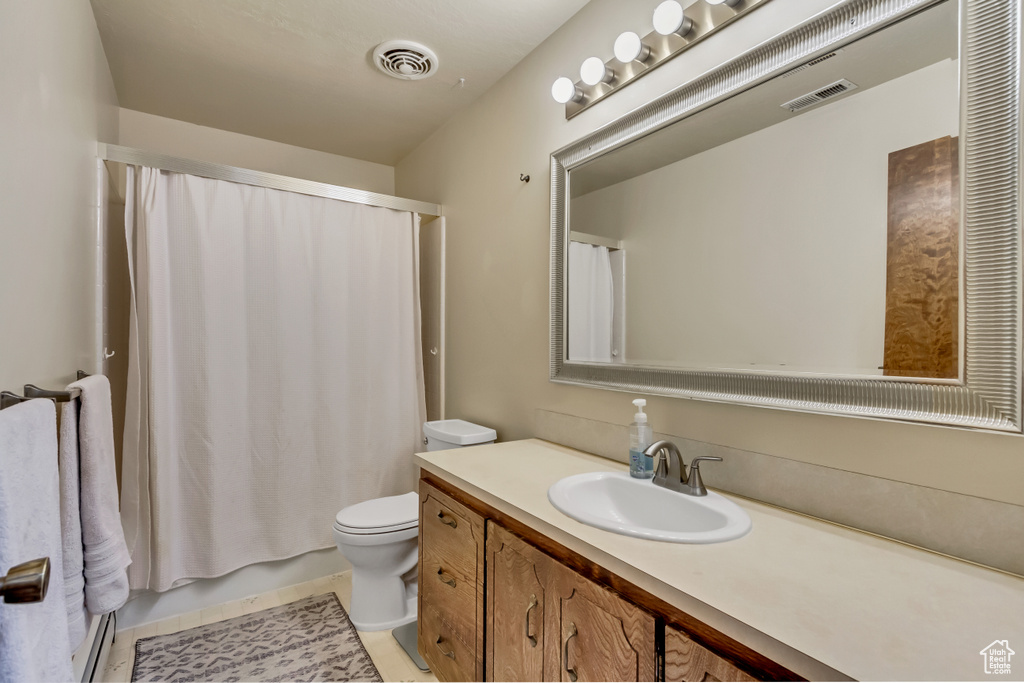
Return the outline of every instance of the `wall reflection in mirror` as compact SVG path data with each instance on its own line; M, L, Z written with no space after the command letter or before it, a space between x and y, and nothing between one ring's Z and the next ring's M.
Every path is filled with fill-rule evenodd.
M566 335L568 360L698 369L705 368L931 378L957 378L960 342L960 239L958 6L949 0L809 62L570 171Z

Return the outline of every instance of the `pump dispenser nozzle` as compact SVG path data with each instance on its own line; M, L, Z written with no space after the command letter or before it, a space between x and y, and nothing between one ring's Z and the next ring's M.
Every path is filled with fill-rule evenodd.
M643 411L646 404L646 399L636 399L631 402L637 407L638 412L634 415L636 423L643 424L647 422L647 415Z

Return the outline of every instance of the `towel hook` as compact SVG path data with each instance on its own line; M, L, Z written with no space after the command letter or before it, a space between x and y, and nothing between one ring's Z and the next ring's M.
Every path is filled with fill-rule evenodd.
M525 174L520 174L520 179L522 182L529 183L530 181L530 177L528 174L524 175Z

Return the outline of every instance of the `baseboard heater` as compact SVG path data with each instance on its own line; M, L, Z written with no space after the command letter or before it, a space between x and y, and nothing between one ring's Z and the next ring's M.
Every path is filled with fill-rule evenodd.
M116 628L116 618L115 613L108 613L94 619L86 639L74 654L72 660L74 680L84 683L91 683L102 680L107 661L113 641Z

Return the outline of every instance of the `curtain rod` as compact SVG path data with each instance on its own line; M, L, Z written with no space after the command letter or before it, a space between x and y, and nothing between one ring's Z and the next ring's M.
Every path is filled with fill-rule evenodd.
M609 238L576 231L570 231L570 241L582 243L597 246L603 246L609 249L618 250L623 248L621 240L616 240Z
M150 167L172 172L184 173L201 177L340 200L365 205L411 212L432 216L442 216L441 205L292 177L212 163L181 158L112 144L98 143L97 156L103 160Z

